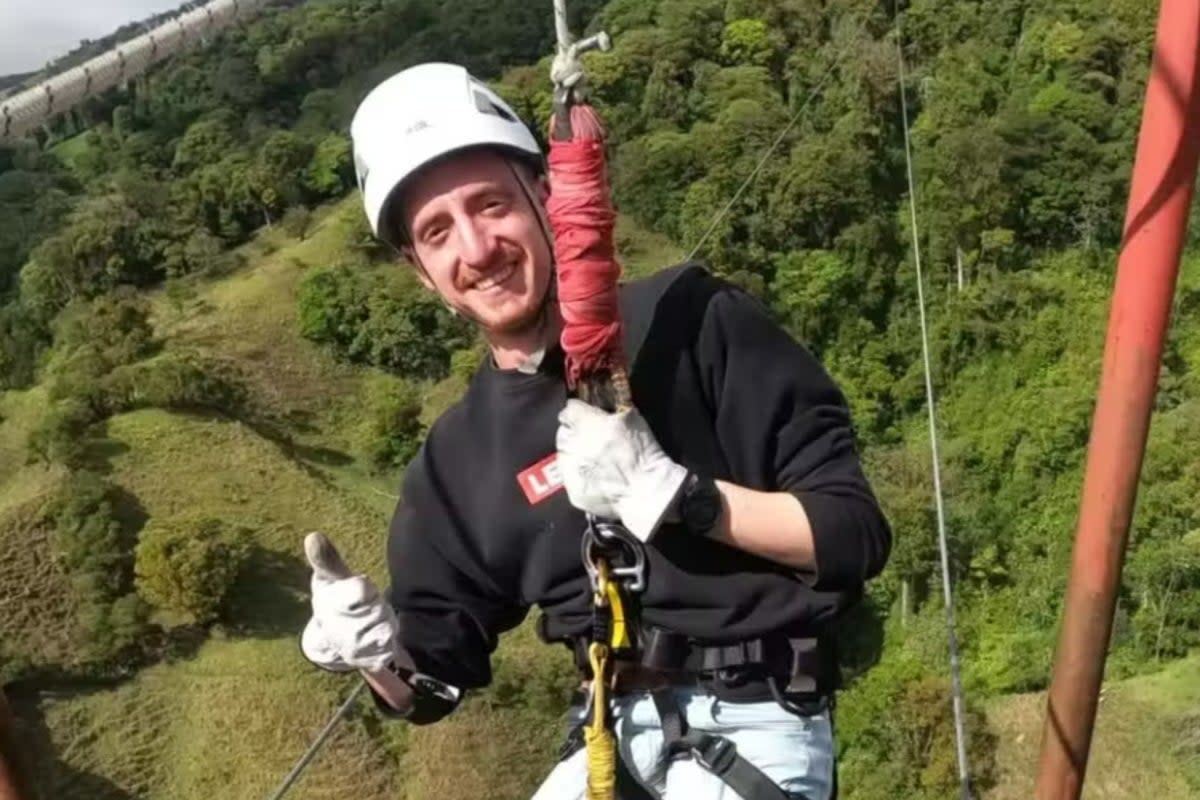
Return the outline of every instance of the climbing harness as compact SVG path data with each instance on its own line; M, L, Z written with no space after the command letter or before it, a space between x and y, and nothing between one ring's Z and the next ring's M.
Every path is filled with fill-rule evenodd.
M587 765L586 797L590 800L610 800L618 795L639 800L654 796L620 759L616 737L611 728L609 693L615 687L614 660L620 658L682 674L709 674L734 680L737 669L770 662L769 644L763 640L722 647L690 648L685 638L656 630L642 637L631 614L637 595L645 586L645 547L624 526L590 517L583 538L582 555L592 589L592 623L583 657L591 677L584 704L584 722L569 735L561 755L565 758L585 746ZM753 764L737 753L736 745L728 738L691 730L670 686L650 692L661 722L668 761L689 757L746 800L785 800L790 796ZM764 678L778 704L795 714L810 715L826 709L822 704L801 707L784 697L772 676ZM815 651L815 640L807 640L813 647L789 651L791 672L795 673L795 653ZM826 682L814 676L813 697L825 697L816 684ZM800 669L801 675L816 676L817 670ZM643 639L651 646L639 649L637 640ZM694 669L685 669L690 660Z

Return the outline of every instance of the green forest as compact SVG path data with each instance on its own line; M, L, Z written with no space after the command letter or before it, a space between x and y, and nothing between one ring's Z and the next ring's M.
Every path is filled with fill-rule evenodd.
M482 344L372 238L358 201L347 125L357 103L372 86L402 67L433 59L460 62L494 86L542 136L551 110L552 4L511 0L315 0L275 4L249 22L81 106L0 153L0 569L0 679L16 711L43 798L101 800L266 798L353 687L351 679L315 671L295 643L308 613L303 533L326 530L357 568L385 581L383 541L401 473L433 419L462 393ZM1030 796L1068 568L1117 254L1158 4L1120 0L652 0L569 0L573 31L610 33L614 48L584 57L592 101L608 126L610 171L624 273L634 278L694 257L764 299L780 321L820 358L848 396L868 472L896 532L891 561L844 630L837 730L841 798L932 800L959 797L904 148L896 38L903 49L949 539L974 796L998 800ZM1085 797L1173 799L1200 796L1200 304L1200 250L1188 252L1179 282L1125 567ZM439 725L416 730L387 720L361 699L288 798L528 797L554 761L573 675L567 654L541 646L528 624L501 641L493 685ZM716 226L713 221L782 133L778 146Z

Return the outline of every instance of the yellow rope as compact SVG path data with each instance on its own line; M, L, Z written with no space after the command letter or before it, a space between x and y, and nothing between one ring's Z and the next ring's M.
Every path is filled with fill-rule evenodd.
M589 658L593 673L592 719L584 731L588 770L586 800L613 800L615 796L615 780L616 740L608 726L607 681L609 650L604 643L594 642L589 646Z
M593 601L597 609L607 606L611 609L612 625L609 642L591 642L588 653L592 674L592 718L584 731L588 770L586 800L615 800L615 772L617 744L608 724L608 687L611 647L628 646L628 636L622 600L615 583L610 579L609 566L605 559L597 557L596 566L598 579Z
M616 583L607 578L607 570L605 569L600 580L600 588L611 611L611 632L609 645L614 650L631 647L631 643L626 622L623 602Z

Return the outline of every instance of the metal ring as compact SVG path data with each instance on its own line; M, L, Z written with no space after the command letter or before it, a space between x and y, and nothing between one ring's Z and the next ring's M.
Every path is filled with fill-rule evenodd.
M593 591L598 590L599 578L594 559L596 555L595 550L602 542L606 545L614 544L628 554L633 563L622 566L611 565L610 570L610 578L621 580L628 591L638 593L644 591L646 561L644 545L619 523L598 522L589 514L587 528L581 538L581 556L590 580Z

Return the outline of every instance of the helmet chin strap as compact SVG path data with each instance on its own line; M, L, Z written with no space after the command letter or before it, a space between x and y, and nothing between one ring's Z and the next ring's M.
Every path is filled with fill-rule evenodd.
M537 216L550 259L550 274L545 291L539 303L538 310L538 324L544 327L548 321L547 312L551 301L557 297L557 272L554 260L554 242L547 216L543 205L535 200L531 191L526 175L516 168L510 158L504 161L520 186L530 207Z

